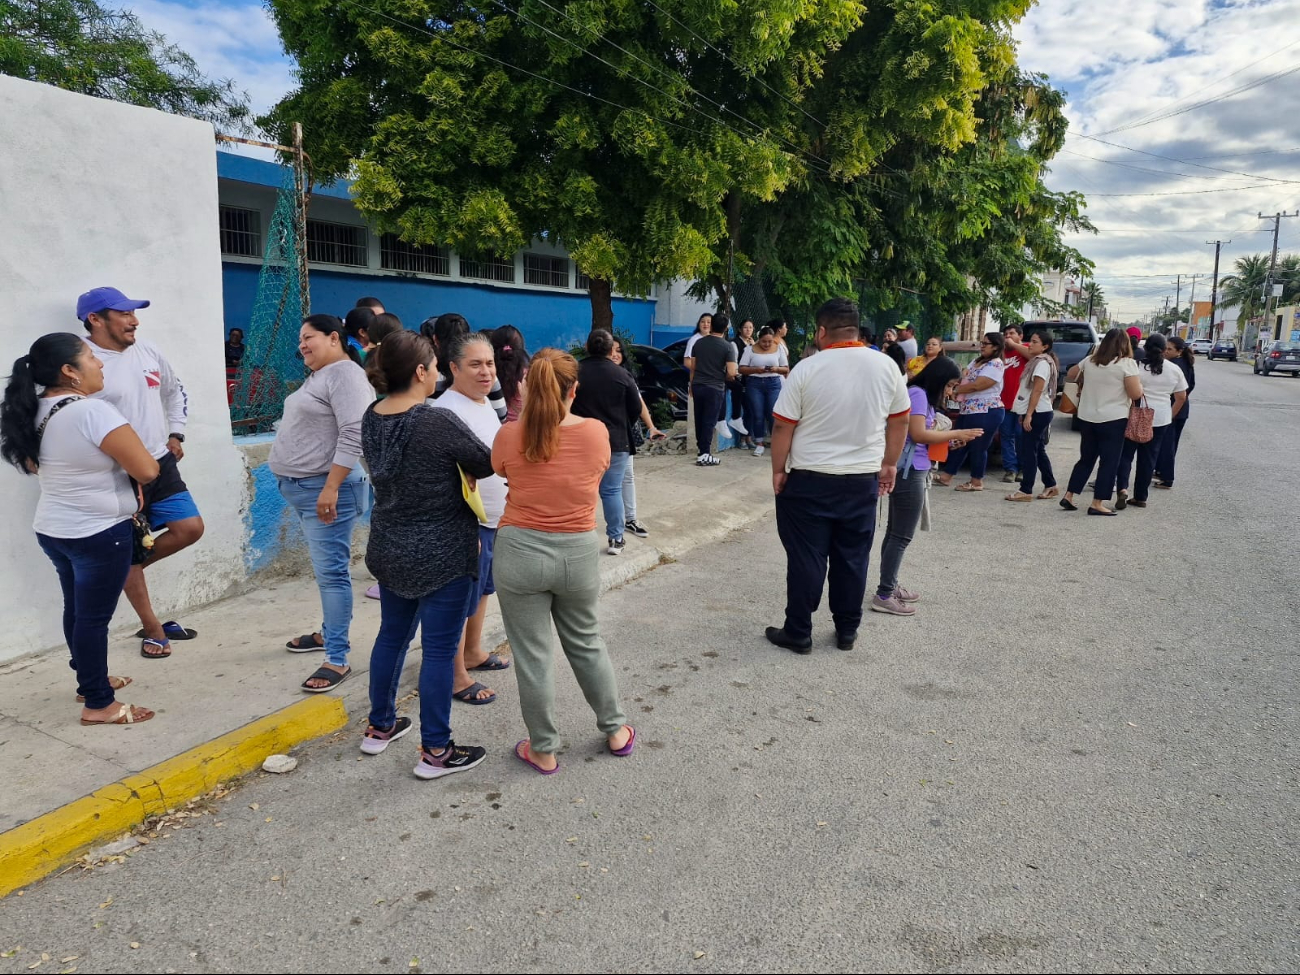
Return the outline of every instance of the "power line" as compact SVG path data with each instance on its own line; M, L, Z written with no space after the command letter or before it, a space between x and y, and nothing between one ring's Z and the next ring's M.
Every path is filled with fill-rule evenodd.
M1093 197L1158 197L1178 195L1190 195L1210 193L1230 192L1265 188L1269 188L1273 185L1269 183L1259 183L1246 186L1232 187L1217 187L1212 189L1162 192L1143 192L1121 193L1092 194Z
M1234 178L1227 176L1214 176L1194 174L1185 174L1136 166L1112 160L1087 155L1063 148L1061 152L1084 159L1133 171L1169 177L1211 180L1218 180Z
M1102 134L1109 134L1144 126L1185 114L1249 91L1300 71L1300 64L1271 74L1213 97L1176 110L1153 116L1144 120L1113 128Z
M1105 145L1139 154L1192 166L1197 168L1265 181L1291 184L1300 182L1300 180L1284 179L1236 171L1195 163L1188 160L1136 148L1108 141L1095 136L1079 133L1079 137ZM1299 65L1296 70L1300 70Z

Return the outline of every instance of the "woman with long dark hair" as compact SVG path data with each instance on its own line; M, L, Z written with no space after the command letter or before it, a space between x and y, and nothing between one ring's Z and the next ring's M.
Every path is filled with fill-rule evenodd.
M1033 491L1037 473L1041 472L1045 490L1036 497L1043 499L1056 498L1059 493L1056 480L1046 448L1047 436L1054 413L1054 394L1058 383L1059 363L1053 351L1054 340L1048 331L1034 331L1025 347L1028 354L1028 361L1021 372L1021 379L1010 411L1017 421L1018 439L1018 454L1021 470L1020 489L1004 497L1007 501L1026 502L1034 500Z
M335 316L319 314L304 318L299 335L299 350L310 373L301 386L287 397L267 465L277 477L281 497L299 517L321 598L323 621L322 629L290 640L285 647L295 653L325 650L326 661L300 686L309 693L327 692L351 675L349 631L353 608L350 567L352 531L356 521L369 507L370 487L360 466L362 417L375 395L359 362L359 354L349 342L343 323Z
M485 478L491 473L490 450L453 408L433 408L426 403L438 378L434 349L424 337L408 331L386 338L368 362L368 378L385 398L366 409L361 435L365 459L373 478L376 498L365 562L380 584L381 623L371 656L369 723L360 747L364 754L378 754L412 728L410 719L396 715L396 696L406 654L418 622L421 628L422 655L419 682L421 749L414 775L429 780L476 767L487 753L479 746L461 746L452 741L450 723L454 663L463 626L478 600L481 566L479 521L462 496L462 477ZM471 351L491 359L487 341L467 341ZM484 396L481 405L496 420ZM484 490L485 507L491 502Z
M503 425L492 450L493 467L510 485L497 542L495 572L499 604L514 657L521 711L530 736L516 744L515 756L543 775L556 773L561 742L554 711L554 657L551 634L553 622L564 652L613 756L631 755L636 737L621 708L615 672L599 630L597 604L600 587L600 549L595 517L599 486L611 457L610 433L603 422L574 415L571 409L577 385L578 365L571 355L549 348L536 353L530 367L528 392L520 422Z
M1154 413L1152 439L1144 444L1125 438L1116 475L1116 509L1122 510L1128 506L1146 507L1156 461L1160 456L1163 444L1172 429L1174 415L1181 411L1186 400L1188 383L1185 374L1166 357L1167 343L1164 334L1154 333L1146 339L1144 361L1139 364L1139 373L1146 401ZM1131 499L1128 491L1135 457L1137 470Z
M935 430L935 417L960 381L960 370L953 360L943 357L935 360L908 383L908 390L911 406L907 439L900 457L894 490L889 495L888 523L881 553L880 583L869 607L872 611L908 617L915 614L915 604L922 595L899 585L898 577L904 555L922 518L932 465L929 456L929 445L956 441L966 444L983 435L978 428L951 430Z
M1190 397L1195 387L1195 356L1185 340L1176 336L1168 337L1168 346L1165 353L1166 358L1182 371L1187 383L1186 397L1180 410L1175 410L1172 426L1164 436L1153 482L1156 488L1173 488L1177 454L1183 430L1188 418L1190 409Z
M1100 342L1096 351L1071 369L1069 374L1080 384L1080 398L1076 415L1080 429L1080 459L1073 468L1065 494L1059 502L1063 510L1078 510L1074 499L1085 487L1093 468L1097 467L1093 499L1088 511L1090 515L1111 516L1116 513L1107 506L1113 492L1131 404L1143 396L1143 386L1128 334L1122 328L1113 328Z
M639 522L636 515L636 496L634 466L634 460L638 447L636 432L630 424L629 429L630 451L622 483L622 493L624 508L625 527L628 532L640 538L648 537L648 529ZM610 356L611 361L635 376L631 358L622 339L614 335L614 348ZM646 431L646 438L657 441L666 439L666 435L656 427L646 402L641 398L640 420Z
M141 502L137 485L152 482L159 474L159 466L122 414L105 400L87 398L103 389L103 364L79 336L62 332L43 335L15 363L0 406L0 456L23 473L37 476L41 490L33 525L40 546L55 567L63 594L63 630L83 707L80 718L82 725L127 725L150 720L154 711L116 702L114 693L132 682L130 678L109 676L107 659L109 626L130 570L134 545L132 519Z
M907 361L907 369L909 376L913 377L933 361L944 355L942 340L936 336L931 336L925 343L921 352Z
M776 334L771 326L764 326L760 331L756 342L746 350L740 361L738 372L745 377L750 434L754 444L753 455L762 457L769 442L773 426L772 411L782 389L783 379L790 371L788 356L785 350L778 342Z
M1003 336L998 332L989 332L982 339L979 356L967 368L956 390L960 411L954 429L979 429L982 435L968 445L951 451L943 473L934 480L942 486L949 486L969 453L971 478L954 489L961 492L983 491L983 479L987 468L988 454L992 441L1002 422L1004 411L1001 398L1004 365L1002 360Z
M492 346L495 354L497 379L506 404L505 422L515 422L521 412L528 368L528 355L523 334L512 325L505 324L492 331Z

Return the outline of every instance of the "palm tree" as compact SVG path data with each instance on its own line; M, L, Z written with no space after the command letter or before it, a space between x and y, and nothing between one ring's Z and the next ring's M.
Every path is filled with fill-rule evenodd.
M1300 255L1294 254L1288 254L1280 258L1274 271L1274 281L1284 285L1284 294L1278 301L1279 305L1293 304L1300 300Z
M1100 315L1104 309L1105 297L1102 287L1094 280L1089 280L1082 285L1079 303L1088 313Z
M1268 276L1270 257L1264 253L1237 258L1234 264L1235 273L1226 276L1220 282L1220 305L1230 307L1237 304L1241 309L1238 319L1239 331L1248 320L1262 313L1264 306L1263 290Z

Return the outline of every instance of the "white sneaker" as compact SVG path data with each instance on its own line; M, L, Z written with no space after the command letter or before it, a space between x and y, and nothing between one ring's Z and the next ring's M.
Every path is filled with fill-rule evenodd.
M753 456L757 457L761 457L764 455L765 449L764 445L760 444L755 446L753 452Z
M742 419L740 418L730 419L729 424L732 429L742 436L748 436L748 431Z
M726 421L720 420L716 425L716 430L718 438L721 439L731 438L731 433Z

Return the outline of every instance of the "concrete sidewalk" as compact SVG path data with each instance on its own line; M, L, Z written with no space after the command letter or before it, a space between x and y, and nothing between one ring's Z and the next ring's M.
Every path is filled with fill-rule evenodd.
M361 561L354 562L355 614L351 632L353 676L331 695L305 695L298 686L323 659L320 655L287 652L285 640L316 627L320 612L318 593L304 553L301 573L185 614L184 623L198 631L196 640L173 643L173 655L164 661L140 658L134 629L111 634L110 672L135 678L117 698L157 710L155 719L136 728L80 727L73 680L64 646L23 658L0 668L0 762L5 770L5 800L0 818L0 854L24 855L14 842L23 837L23 849L39 847L48 861L57 860L48 841L59 838L66 844L61 858L122 833L120 825L97 834L95 824L107 819L82 800L78 818L51 818L52 812L89 797L116 809L124 794L140 799L135 778L168 762L169 774L183 774L185 764L204 764L204 776L180 775L178 788L149 777L159 794L152 808L182 804L216 782L248 770L246 765L231 764L241 741L279 728L281 737L264 740L283 750L306 738L337 730L345 718L332 698L341 698L353 723L364 722L368 707L368 663L379 620L379 604L362 596L372 580ZM759 519L773 517L769 461L742 451L727 451L720 468L698 469L689 455L636 456L638 518L652 532L647 540L628 536L623 557L601 557L605 588L616 586ZM483 643L491 649L505 638L495 600L491 602ZM411 654L403 687L409 689L417 672L419 654ZM35 873L0 887L0 896L41 874ZM72 844L50 833L84 831ZM282 720L263 720L282 713Z

